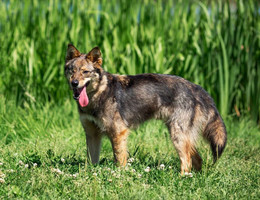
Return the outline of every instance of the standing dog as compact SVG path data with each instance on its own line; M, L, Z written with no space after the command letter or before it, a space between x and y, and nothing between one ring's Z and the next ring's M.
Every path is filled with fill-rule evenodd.
M200 170L202 165L202 160L195 147L196 141L200 134L209 141L215 161L220 157L225 147L227 138L225 126L221 117L215 106L214 102L207 92L199 86L177 76L157 74L123 75L110 74L102 69L102 62L101 53L98 47L93 48L88 54L81 54L72 44L68 45L65 68L65 73L71 88L74 94L74 98L77 102L80 119L86 134L87 148L92 163L97 163L99 159L101 140L102 135L107 135L112 143L114 158L123 167L127 161L127 138L129 133L129 129L135 127L141 123L152 118L163 120L168 128L170 133L171 138L180 158L182 174L189 173L193 165L196 170Z

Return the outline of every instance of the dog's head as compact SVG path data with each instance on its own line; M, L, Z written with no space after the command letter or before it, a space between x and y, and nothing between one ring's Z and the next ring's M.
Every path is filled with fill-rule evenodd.
M87 93L94 91L97 87L99 83L101 74L103 70L101 67L102 63L101 53L98 47L93 48L88 54L83 54L78 51L72 44L68 44L65 67L65 75L69 83L70 87L73 91L74 97L75 100L79 101L80 105L84 107L88 105L89 101Z

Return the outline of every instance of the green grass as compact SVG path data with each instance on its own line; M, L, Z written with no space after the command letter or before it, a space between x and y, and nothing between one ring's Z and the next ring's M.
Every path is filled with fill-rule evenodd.
M260 168L259 164L260 156L260 132L255 123L245 118L236 120L230 117L225 119L228 133L228 142L224 154L216 165L212 166L212 156L208 145L204 141L199 142L199 150L204 160L202 173L193 172L193 178L180 177L179 160L169 138L167 130L159 121L149 122L132 131L129 140L129 155L135 159L127 169L117 168L113 162L112 149L108 139L104 138L102 146L101 161L100 165L92 166L86 162L86 150L84 133L78 118L75 102L65 101L63 106L57 106L39 105L34 108L30 107L22 108L16 107L14 101L9 101L0 95L0 119L0 162L4 164L0 166L0 176L4 177L5 183L0 183L0 197L4 199L16 198L25 199L145 199L260 199ZM54 169L59 169L63 174L56 173ZM165 170L160 169L161 164L165 164ZM150 172L143 171L149 166ZM33 167L33 163L37 163L37 167ZM18 161L24 162L21 166ZM24 165L28 163L28 169ZM64 162L60 161L63 157Z

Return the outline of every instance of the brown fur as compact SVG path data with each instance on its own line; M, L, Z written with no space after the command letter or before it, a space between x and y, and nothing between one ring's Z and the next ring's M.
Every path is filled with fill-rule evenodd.
M116 76L118 80L121 84L123 86L127 86L129 83L129 78L127 76L123 75L116 75Z
M126 129L117 134L113 137L111 137L111 140L113 148L114 153L115 161L119 163L120 166L125 166L127 161L127 154L128 156L127 149L127 144L128 130Z

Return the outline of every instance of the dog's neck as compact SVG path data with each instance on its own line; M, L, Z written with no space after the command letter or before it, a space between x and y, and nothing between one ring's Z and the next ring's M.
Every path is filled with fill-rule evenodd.
M102 72L100 76L100 80L98 84L98 86L95 92L94 91L91 97L91 101L98 102L96 101L100 101L100 99L105 90L109 89L108 88L107 85L108 87L108 80L109 76L111 76L110 74L104 71L105 72Z

